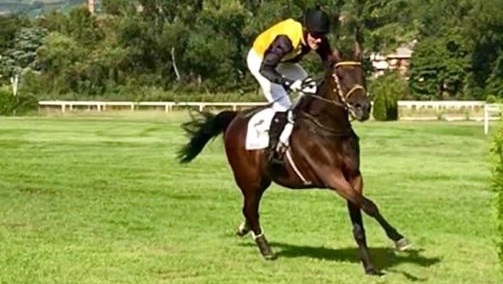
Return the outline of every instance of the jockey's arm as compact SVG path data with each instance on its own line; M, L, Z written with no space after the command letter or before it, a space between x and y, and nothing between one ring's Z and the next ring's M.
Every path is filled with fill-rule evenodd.
M265 53L262 63L259 70L260 74L272 82L278 84L285 85L287 80L279 73L276 70L277 65L279 64L282 58L293 50L293 45L290 39L285 35L278 35L275 39L271 44Z

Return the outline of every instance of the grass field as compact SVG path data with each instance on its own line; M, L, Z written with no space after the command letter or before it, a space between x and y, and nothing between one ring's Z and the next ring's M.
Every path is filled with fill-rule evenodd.
M373 219L365 217L370 253L377 267L388 272L382 277L364 276L357 254L344 201L333 193L321 190L293 191L274 186L265 193L261 209L262 225L279 258L272 262L263 261L250 237L239 239L233 235L241 220L241 196L235 185L224 155L220 137L211 143L193 163L181 167L175 160L175 151L185 140L179 127L184 116L134 115L130 116L0 118L0 283L415 283L501 283L496 248L497 235L493 194L490 189L489 140L483 136L481 123L465 122L454 123L432 122L354 123L362 145L362 167L367 195L379 205L382 212L416 247L411 253L395 253L390 242Z

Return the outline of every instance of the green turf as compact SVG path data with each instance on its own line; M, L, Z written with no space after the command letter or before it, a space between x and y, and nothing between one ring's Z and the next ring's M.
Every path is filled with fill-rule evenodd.
M357 254L344 201L332 192L319 190L295 191L273 186L265 194L261 209L262 225L279 258L272 262L263 261L250 237L239 239L233 235L241 220L241 195L234 183L224 155L220 137L212 142L194 162L181 167L175 160L176 151L186 140L178 126L185 116L179 115L157 116L104 117L0 118L0 283L414 283L500 283L496 248L497 236L493 193L490 188L489 140L483 135L481 123L464 122L460 123L432 122L354 123L362 145L362 168L367 196L375 201L389 221L414 243L416 250L411 253L394 253L390 242L373 219L364 218L371 255L377 267L388 271L384 277L364 276Z

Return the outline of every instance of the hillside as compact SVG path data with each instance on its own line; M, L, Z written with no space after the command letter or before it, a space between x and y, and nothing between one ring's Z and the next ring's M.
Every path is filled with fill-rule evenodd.
M80 5L84 5L88 2L85 0L0 0L0 15L14 14L18 13L22 13L27 14L33 16L39 15L46 12L57 10L66 10L74 7Z

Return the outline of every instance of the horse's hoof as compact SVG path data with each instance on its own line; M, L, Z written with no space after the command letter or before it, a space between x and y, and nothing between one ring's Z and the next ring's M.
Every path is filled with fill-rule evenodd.
M248 234L251 230L247 224L246 222L243 222L238 228L236 232L236 235L240 237L242 237Z
M365 270L365 272L367 275L378 276L383 276L384 274L384 273L380 271L375 269L376 268L369 268Z
M412 244L405 238L403 238L395 242L395 244L396 250L401 252L406 251L412 248Z
M277 255L271 252L270 254L264 255L263 254L264 259L268 261L272 261L277 259Z
M272 260L276 259L276 256L273 252L264 235L259 235L261 236L256 237L255 240L258 247L262 256L267 260Z
M236 232L236 235L239 237L243 237L249 233L251 231L242 230L238 229Z

